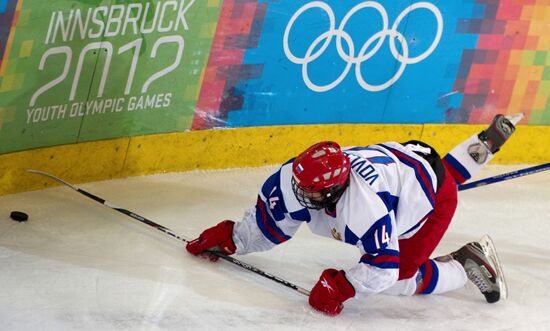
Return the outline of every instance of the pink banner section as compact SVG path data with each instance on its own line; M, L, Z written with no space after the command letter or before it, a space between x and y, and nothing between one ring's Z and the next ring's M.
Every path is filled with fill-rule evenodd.
M267 5L266 3L260 3L256 0L225 0L223 3L208 63L205 71L192 125L192 130L213 128L214 127L225 126L225 121L230 110L242 108L243 98L235 93L235 85L240 78L249 78L261 69L261 65L256 66L244 65L243 60L246 49L255 47L260 36Z
M20 4L21 0L1 0L0 3L0 76L2 76L5 69L5 65L4 56L8 54L10 50L13 39L14 34L16 29L15 28L18 20L20 9Z
M547 31L547 24L550 18L550 7L548 1L536 0L506 1L478 0L477 3L486 7L482 18L465 20L457 28L458 33L478 34L478 41L475 49L464 49L459 70L453 90L463 92L463 97L460 111L465 111L468 116L450 113L449 122L488 123L495 114L502 113L525 112L524 123L545 123L550 117L550 103L548 98L550 90L550 35Z

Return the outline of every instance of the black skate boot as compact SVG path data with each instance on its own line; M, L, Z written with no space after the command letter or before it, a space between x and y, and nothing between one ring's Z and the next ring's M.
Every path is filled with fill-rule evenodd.
M489 153L494 154L499 151L500 148L512 134L515 130L515 126L523 117L523 113L520 113L512 115L506 116L499 114L494 117L492 122L488 128L480 133L478 136L480 142L473 144L468 148L468 152L477 163L481 164L486 161Z
M488 303L493 303L507 297L507 289L502 270L491 239L486 235L478 242L473 242L466 245L455 252L451 253L451 257L460 263L465 269L468 279L474 283L484 295Z

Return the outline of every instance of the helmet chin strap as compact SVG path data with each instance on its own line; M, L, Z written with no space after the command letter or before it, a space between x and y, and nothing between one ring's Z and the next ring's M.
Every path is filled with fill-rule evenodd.
M330 189L332 190L326 193L328 194L323 194L324 197L322 201L316 201L308 199L310 204L314 206L314 209L309 206L305 206L308 208L319 210L321 209L334 210L337 203L348 186L350 181L349 176L344 185L340 187L334 187Z
M334 192L330 195L332 195L325 205L328 205L324 208L335 206L348 186L349 186L350 180L350 179L349 175L344 185L334 190ZM329 208L332 209L334 208Z

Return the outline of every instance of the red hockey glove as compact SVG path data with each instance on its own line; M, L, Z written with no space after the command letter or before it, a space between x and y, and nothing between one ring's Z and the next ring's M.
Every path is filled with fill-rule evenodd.
M236 247L232 239L232 235L234 224L234 222L230 220L226 220L219 223L215 226L207 229L201 233L201 235L187 244L186 248L188 252L194 255L198 255L208 250L217 250L227 255L235 254ZM213 261L218 260L218 257L212 255L208 257Z
M319 280L311 291L309 298L309 303L314 309L331 316L336 316L343 310L343 302L348 299L355 296L355 289L347 279L343 270L325 269L321 275Z

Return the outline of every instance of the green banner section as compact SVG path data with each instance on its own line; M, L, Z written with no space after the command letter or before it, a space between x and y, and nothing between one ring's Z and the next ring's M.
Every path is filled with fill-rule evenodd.
M142 0L127 1L117 0L90 0L70 1L18 0L11 3L14 10L9 37L3 41L6 50L1 58L0 77L0 153L53 145L162 132L183 131L189 129L193 118L203 72L207 62L220 10L220 0L180 0L164 1Z

